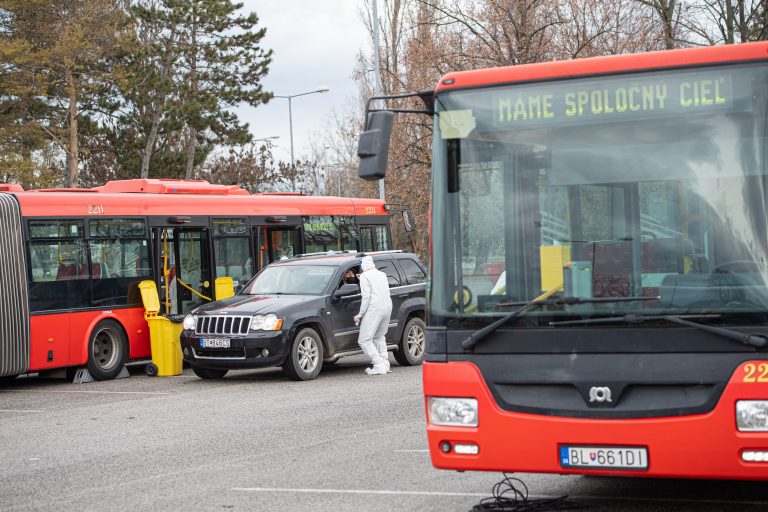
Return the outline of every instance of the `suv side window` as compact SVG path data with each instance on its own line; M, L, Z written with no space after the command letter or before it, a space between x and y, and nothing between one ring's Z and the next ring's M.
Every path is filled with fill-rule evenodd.
M354 284L359 286L359 281L358 276L361 270L359 266L353 266L345 270L343 276L337 287L338 288L345 284Z
M407 258L398 259L398 260L405 274L407 282L410 284L422 283L426 281L426 277L425 273L419 265L414 260Z
M379 260L375 262L377 269L383 272L387 275L389 287L401 286L400 276L397 270L394 265L394 261L390 259L386 259L384 260Z

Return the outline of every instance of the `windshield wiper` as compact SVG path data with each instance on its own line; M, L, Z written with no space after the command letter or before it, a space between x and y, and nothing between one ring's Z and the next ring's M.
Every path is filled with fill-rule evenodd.
M630 314L621 316L566 321L550 322L549 326L559 326L593 324L621 323L630 324L635 324L642 323L646 321L663 320L685 326L692 327L747 345L759 348L765 348L768 344L768 337L758 334L747 334L731 329L721 327L717 327L687 320L689 318L705 319L706 318L722 318L720 314L669 315L643 315Z
M497 304L497 306L521 306L520 308L485 327L475 332L461 342L461 346L465 349L469 349L476 345L481 340L494 332L500 327L509 321L521 315L536 306L537 307L545 305L561 305L593 303L614 302L640 301L645 300L657 300L661 297L602 297L592 298L566 297L554 299L548 298L562 288L556 287L548 291L528 302L516 303L510 302Z

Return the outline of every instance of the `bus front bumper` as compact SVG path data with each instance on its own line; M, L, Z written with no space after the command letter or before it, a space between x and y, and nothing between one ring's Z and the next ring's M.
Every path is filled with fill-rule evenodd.
M425 408L430 397L475 398L478 402L478 427L451 427L432 424L427 410L427 435L432 463L436 468L457 470L630 476L649 477L735 479L768 479L768 432L739 432L736 425L736 401L768 399L768 383L744 382L746 362L735 371L715 408L707 413L687 416L634 419L590 419L557 417L505 411L498 407L476 365L468 362L425 363L423 373ZM562 448L573 447L612 447L643 448L647 450L647 469L602 469L565 467L561 462ZM765 453L765 458L759 462L754 460L754 453ZM457 453L457 444L464 453Z

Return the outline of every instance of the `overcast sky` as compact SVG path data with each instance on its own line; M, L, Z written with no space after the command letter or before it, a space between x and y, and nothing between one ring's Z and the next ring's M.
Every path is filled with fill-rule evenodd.
M312 94L292 99L294 143L295 158L299 159L308 151L311 134L322 130L325 121L334 108L340 112L356 91L356 85L351 78L358 51L371 47L367 32L358 15L363 5L363 0L245 0L243 11L256 12L260 19L259 26L268 28L263 43L264 47L273 49L274 53L269 72L263 82L266 90L278 95L293 95L313 90L319 86L330 87L329 93ZM241 119L248 123L255 139L278 135L280 139L274 140L276 159L290 161L289 115L287 99L274 98L266 105L237 109Z

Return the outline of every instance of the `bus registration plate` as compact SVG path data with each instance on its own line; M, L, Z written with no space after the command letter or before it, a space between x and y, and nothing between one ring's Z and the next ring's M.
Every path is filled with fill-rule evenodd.
M647 448L630 447L584 446L560 446L560 465L565 468L591 468L615 470L646 470L648 466L648 457Z
M202 338L200 341L201 348L230 348L230 338Z

